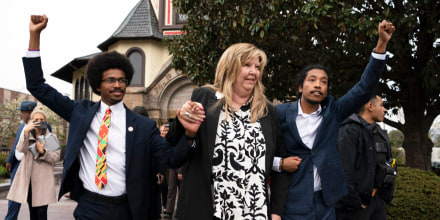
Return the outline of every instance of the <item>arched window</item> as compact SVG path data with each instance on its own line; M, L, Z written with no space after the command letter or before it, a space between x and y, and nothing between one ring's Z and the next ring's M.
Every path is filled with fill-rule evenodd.
M84 84L85 91L84 94L84 98L88 99L92 98L90 96L90 87L87 79L85 79Z
M79 101L81 97L80 96L80 84L78 78L75 82L75 95L74 99L77 101Z
M143 52L140 48L131 48L131 49L127 51L127 56L132 64L134 68L134 73L130 86L144 86L145 63L145 56Z
M81 77L80 84L80 96L79 94L80 98L79 100L82 100L84 97L84 77Z
M82 78L76 79L75 84L75 94L74 98L76 101L80 101L83 99L91 99L90 88L88 81L85 77L85 76L80 77Z

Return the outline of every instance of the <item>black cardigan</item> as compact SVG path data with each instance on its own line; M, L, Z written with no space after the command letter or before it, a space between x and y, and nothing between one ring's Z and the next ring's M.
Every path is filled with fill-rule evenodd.
M191 100L202 103L206 113L206 117L197 134L197 148L188 159L183 169L183 180L181 184L178 200L176 216L179 220L204 220L213 218L212 182L212 159L221 105L216 105L217 99L213 90L206 87L195 89L192 94ZM268 103L268 114L259 120L266 140L266 182L269 182L269 176L271 176L271 193L266 195L271 195L268 217L272 212L281 215L283 210L289 183L290 183L290 175L286 173L271 172L274 155L281 156L286 156L286 151L282 138L277 113L274 107ZM172 144L177 142L184 133L184 129L177 119L171 124L171 126L166 138Z

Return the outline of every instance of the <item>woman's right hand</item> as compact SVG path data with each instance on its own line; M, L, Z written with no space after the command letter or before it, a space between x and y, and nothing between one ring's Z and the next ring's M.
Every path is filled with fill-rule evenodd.
M187 101L182 107L179 115L181 119L183 119L188 122L193 123L199 123L203 122L205 118L206 118L204 109L202 104L200 103L191 101Z
M26 127L25 126L25 131L24 129L25 134L29 134L32 130L36 129L36 127L41 123L38 121L32 121L30 119Z

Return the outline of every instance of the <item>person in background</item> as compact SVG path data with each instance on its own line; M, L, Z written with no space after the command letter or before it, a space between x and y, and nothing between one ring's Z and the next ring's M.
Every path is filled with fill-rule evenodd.
M179 187L181 179L182 179L182 167L181 167L177 169L168 169L167 182L168 180L168 187L166 203L166 207L164 210L165 217L167 217L171 218L173 215L175 207L175 203L177 194L177 188ZM164 124L161 128L161 136L165 138L169 130L169 124Z
M177 192L179 188L180 191L180 184L182 180L183 176L182 169L183 171L183 167L181 167L177 169L169 169L168 174L168 190L167 201L166 210L165 214L166 214L170 217L172 217L175 209L175 203L177 196Z
M47 127L46 120L46 116L43 111L36 110L31 113L31 118L28 123L24 128L17 146L17 150L25 155L24 156L20 164L16 174L15 180L12 184L7 197L8 199L22 204L27 202L29 207L30 217L31 220L43 219L47 219L47 214L48 204L57 202L56 195L55 183L52 164L60 160L61 149L52 152L44 148L45 142L41 143L38 139L41 134L45 136L50 133ZM37 154L33 155L29 149L29 145L36 144Z
M160 126L160 134L165 140L166 138L166 136L169 130L169 125L168 123L166 124L162 124L164 125Z
M167 205L168 184L168 180L167 175L169 171L169 169L165 169L162 173L158 174L157 179L158 177L158 183L160 187L161 202L161 206L164 214L167 215L168 215L168 210L166 209ZM160 132L160 134L165 140L165 137L168 132L169 128L169 124L164 124L159 127Z
M59 199L66 193L70 192L70 198L78 202L73 214L76 219L147 219L149 215L149 208L151 203L152 169L150 161L154 158L159 158L168 166L176 168L180 167L191 153L197 146L193 139L182 137L173 147L161 137L155 121L133 112L124 105L123 99L134 72L132 64L126 56L115 51L108 51L97 54L88 62L86 71L87 79L93 92L102 98L97 103L90 100L75 101L63 95L46 83L43 74L40 55L40 34L47 27L48 19L46 15L31 15L29 26L29 50L23 59L27 88L34 97L69 123L69 133L67 141L62 180L59 195ZM200 124L188 123L183 119L182 123L187 137L193 137L197 132Z
M386 131L380 128L377 122L383 122L386 111L381 96L377 95L373 95L369 102L362 107L358 114L353 114L343 121L339 130L338 145L344 171L347 181L349 194L342 198L336 205L337 220L385 220L387 215L385 203L391 203L395 182L395 176L397 172L396 166L392 155L391 148Z
M281 215L285 200L285 196L277 191L286 191L289 183L289 174L285 172L272 172L274 155L282 156L286 154L280 131L277 113L275 109L266 99L262 82L263 73L267 60L265 52L250 43L237 43L226 49L218 62L216 71L214 84L195 89L192 94L191 100L184 104L178 115L184 120L201 126L195 138L198 146L186 163L183 170L184 176L182 182L175 216L180 220L233 219L269 219L272 212ZM185 134L179 120L174 120L166 137L170 143L174 143ZM283 164L275 164L278 169L287 165L288 161ZM270 196L268 184L271 176Z
M10 152L6 160L6 167L7 172L11 172L10 179L10 185L12 185L17 169L23 156L22 152L16 152L16 146L18 142L21 135L23 129L28 122L31 114L33 110L37 105L37 103L33 101L22 101L20 107L16 109L20 111L20 117L22 121L17 130L15 140ZM7 213L4 220L17 220L21 204L13 201L8 201L8 208Z
M347 194L347 187L343 169L338 150L337 143L338 130L341 122L350 115L354 113L367 102L376 89L387 62L386 47L395 29L391 23L384 20L379 25L378 29L379 39L359 82L343 96L337 100L332 96L328 95L330 84L331 74L326 68L320 65L314 65L306 67L300 71L297 85L299 100L292 103L288 102L276 106L283 135L289 155L297 156L302 159L300 166L292 175L288 191L286 191L287 199L284 209L283 220L300 219L315 220L335 219L335 203Z

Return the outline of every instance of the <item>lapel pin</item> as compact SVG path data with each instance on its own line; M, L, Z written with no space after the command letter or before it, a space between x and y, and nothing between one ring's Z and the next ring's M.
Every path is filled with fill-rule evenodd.
M133 127L131 125L129 128L128 126L128 131L131 132L133 131Z

